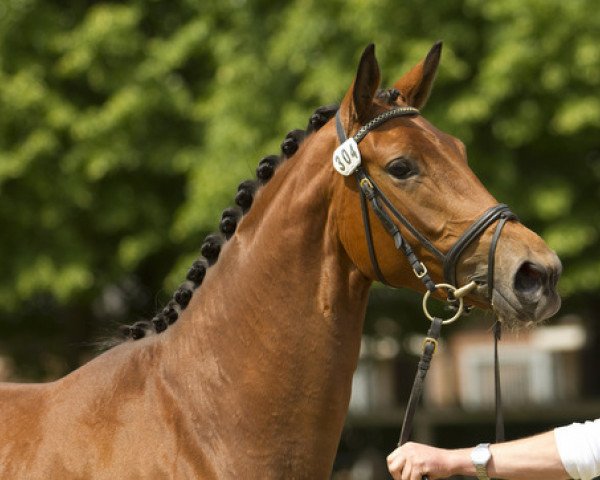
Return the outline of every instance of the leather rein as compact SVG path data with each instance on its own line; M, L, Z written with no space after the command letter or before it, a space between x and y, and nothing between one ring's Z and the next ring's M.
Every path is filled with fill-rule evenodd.
M497 222L488 253L487 296L491 303L494 285L495 253L501 233L508 220L519 220L506 204L498 204L488 209L470 225L449 250L444 254L405 217L386 196L363 166L358 145L368 133L387 121L399 117L420 115L420 111L412 107L396 107L377 116L367 123L352 137L348 138L342 125L339 109L335 118L337 134L340 144L333 156L333 164L335 169L344 176L354 175L358 185L362 216L369 256L374 272L380 282L389 285L382 272L377 259L368 210L370 206L388 233L393 238L396 249L405 255L415 274L423 283L427 289L423 301L424 314L431 320L431 325L423 344L423 348L412 390L406 409L398 446L404 444L409 438L417 405L423 389L423 383L438 342L442 325L456 321L464 311L463 298L478 286L474 281L461 288L456 287L456 266L461 255L468 246L493 224ZM445 283L435 284L432 280L424 263L420 261L401 232L398 223L442 263ZM503 441L504 431L502 414L498 354L498 342L501 330L500 321L496 320L494 327L494 362L495 384L496 426L496 441ZM448 302L456 311L453 317L443 320L431 315L427 308L427 300L432 293L443 287L448 293Z

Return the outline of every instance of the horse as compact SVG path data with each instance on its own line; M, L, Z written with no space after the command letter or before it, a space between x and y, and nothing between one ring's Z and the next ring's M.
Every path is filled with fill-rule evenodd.
M448 252L483 214L490 218L454 256L453 275L457 285L472 284L463 301L483 309L492 309L509 325L533 324L554 315L561 302L555 286L561 271L560 261L539 236L511 217L498 217L497 203L468 166L464 144L436 128L419 114L431 92L441 54L441 43L436 43L422 60L386 90L379 90L380 72L372 44L361 55L355 78L339 106L323 107L315 112L306 131L292 131L282 145L282 155L266 157L258 166L258 181L241 183L234 208L224 211L219 234L207 238L185 281L168 304L151 320L123 328L124 340L61 379L45 384L1 384L0 389L0 477L13 480L149 478L198 479L258 478L328 479L348 408L370 287L378 278L396 288L407 288L445 298L443 265L437 252ZM340 173L359 142L339 154L342 140L360 133L360 178ZM500 239L488 226L504 222ZM404 221L388 216L392 206L402 214ZM493 243L494 265L490 268L490 249Z

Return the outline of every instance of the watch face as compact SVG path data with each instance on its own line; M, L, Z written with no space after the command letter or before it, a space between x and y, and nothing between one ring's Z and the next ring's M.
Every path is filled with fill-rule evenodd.
M473 451L471 455L472 460L475 464L484 465L488 462L491 456L489 449L487 445L478 445Z

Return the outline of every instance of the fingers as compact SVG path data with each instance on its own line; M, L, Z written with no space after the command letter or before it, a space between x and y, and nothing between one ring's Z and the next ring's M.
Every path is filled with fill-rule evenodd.
M387 458L388 469L394 480L402 480L402 474L404 466L406 459L401 453L399 449L395 449Z
M395 449L387 458L388 469L394 480L433 480L433 478L428 478L425 470L425 466L422 462L414 460L401 449Z

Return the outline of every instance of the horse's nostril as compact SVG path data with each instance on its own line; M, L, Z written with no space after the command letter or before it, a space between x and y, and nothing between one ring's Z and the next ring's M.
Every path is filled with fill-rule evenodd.
M523 295L530 295L534 294L543 287L547 280L547 274L545 269L541 265L526 261L520 266L515 275L514 284L515 291Z

